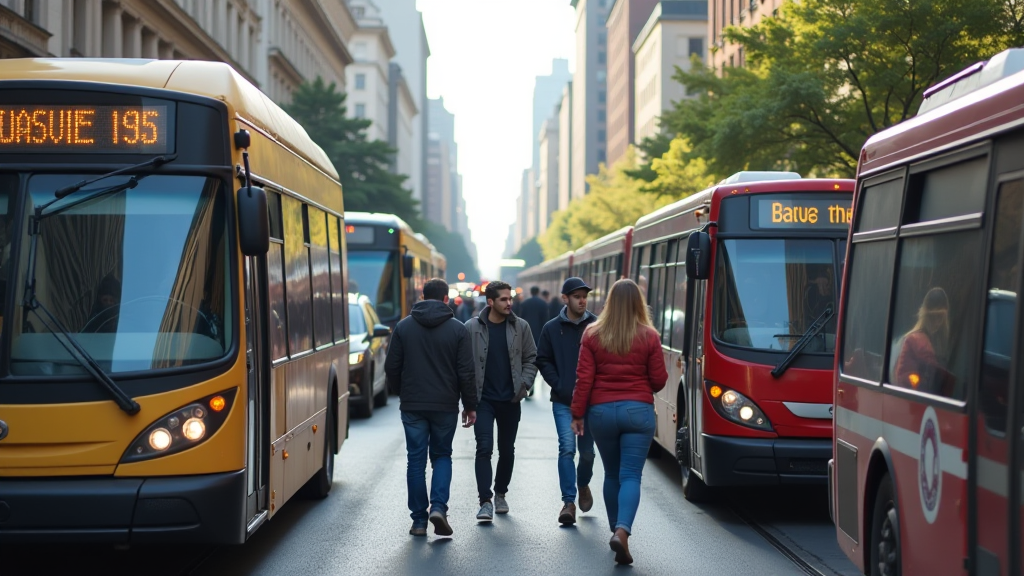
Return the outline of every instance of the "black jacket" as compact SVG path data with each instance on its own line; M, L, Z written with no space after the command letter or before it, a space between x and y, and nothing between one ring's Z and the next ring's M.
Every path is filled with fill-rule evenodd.
M541 333L536 362L538 368L546 382L552 387L551 401L567 405L571 404L576 381L576 372L583 333L587 326L596 321L597 317L588 310L578 324L569 321L564 305L558 316L545 324Z
M451 309L441 301L426 300L415 303L409 316L399 322L391 336L385 367L389 388L400 394L400 409L404 411L428 410L458 412L460 396L465 410L475 411L477 406L477 394L470 336L465 326L453 318Z
M535 342L539 340L541 330L547 321L550 319L548 309L548 303L538 296L531 296L522 303L520 318L526 321L531 328L532 334Z

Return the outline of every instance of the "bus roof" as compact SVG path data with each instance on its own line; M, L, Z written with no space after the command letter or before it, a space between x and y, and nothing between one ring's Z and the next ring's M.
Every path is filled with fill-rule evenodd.
M236 115L269 135L336 180L339 175L322 149L308 137L306 131L274 102L229 65L221 62L129 59L40 58L36 59L8 59L0 63L0 80L34 80L90 82L161 89L209 97L224 102L234 109Z
M609 252L614 252L614 248L609 251L602 251L599 249L618 243L623 243L634 228L630 225L622 228L590 242L575 251L576 258L588 257L595 254L602 256Z
M374 225L388 226L398 228L409 234L413 234L412 228L403 220L394 214L382 213L372 213L352 211L345 211L345 219L347 223L355 224Z
M872 136L862 149L858 170L860 176L882 170L895 163L911 161L1002 132L1024 123L1024 111L1019 104L1024 98L1024 49L1014 49L998 54L985 63L976 64L931 88L917 116Z

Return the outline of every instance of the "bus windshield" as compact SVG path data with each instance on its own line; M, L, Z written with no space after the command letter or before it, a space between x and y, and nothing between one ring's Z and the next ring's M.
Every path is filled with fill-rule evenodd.
M111 177L72 194L46 209L54 215L41 220L35 260L35 298L106 372L117 373L180 367L223 358L232 343L232 319L225 192L220 180L205 177L153 174L138 178L136 187L79 202L92 191L128 182L128 176ZM26 233L22 238L18 274L12 279L18 298L11 324L11 373L19 375L79 375L87 373L58 340L65 337L51 331L22 305L29 270L31 237ZM54 200L54 191L89 177L81 174L36 174L29 177L23 230L27 230L33 208Z
M399 289L399 276L398 253L394 251L359 251L349 250L348 255L349 292L367 296L373 304L381 321L386 322L397 319L401 313Z
M839 241L830 239L730 239L719 242L715 274L714 335L718 341L738 347L775 351L788 351L830 305L836 312L837 265ZM803 351L807 353L833 354L835 341L835 319L834 315Z

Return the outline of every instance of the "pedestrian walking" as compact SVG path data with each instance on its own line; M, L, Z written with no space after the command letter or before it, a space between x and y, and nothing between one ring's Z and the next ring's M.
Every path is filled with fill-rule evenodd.
M556 294L556 296L551 297L549 304L549 318L557 318L563 307L564 304L560 296ZM544 296L546 300L546 293Z
M409 533L414 536L425 536L428 520L434 526L435 534L445 536L453 533L447 518L448 503L452 473L452 445L459 418L460 397L464 410L462 416L463 427L475 424L478 398L474 376L470 335L465 326L454 318L448 304L448 284L443 280L435 278L426 282L423 289L423 300L414 304L409 316L399 322L391 335L385 370L389 388L399 393L401 417L405 432L408 458L407 467L408 504L413 523ZM428 501L425 473L428 452L432 468L431 487Z
M662 356L660 336L652 326L646 302L637 285L631 279L621 279L613 285L600 316L584 333L577 369L577 380L571 407L573 431L580 437L589 426L601 456L605 472L603 491L610 529L613 533L609 543L618 564L632 564L628 542L639 503L642 471L655 432L654 393L664 388L668 377Z
M530 328L535 342L539 341L541 329L549 319L548 310L549 304L539 296L540 290L539 286L533 286L530 290L531 296L524 301L521 306L521 318L525 320Z
M541 333L537 355L537 366L544 379L551 387L552 410L558 437L558 473L563 505L558 516L559 523L566 525L576 524L576 498L578 493L580 511L587 512L592 508L594 500L589 485L592 478L595 457L594 440L589 427L585 425L578 442L571 426L572 416L570 406L576 384L577 368L581 342L585 329L598 318L587 309L587 298L591 288L579 277L570 277L563 283L561 297L564 304L557 317L546 323ZM577 468L574 461L578 449L579 463Z
M479 399L475 426L476 446L475 470L480 504L477 519L481 521L492 521L494 513L504 514L509 512L506 496L513 473L515 441L521 414L521 402L527 395L536 375L536 347L529 325L511 311L512 302L511 287L506 283L498 281L488 284L485 291L487 305L478 316L465 323L471 337L476 387ZM496 471L492 470L491 462L495 441L495 424L497 428L498 461Z

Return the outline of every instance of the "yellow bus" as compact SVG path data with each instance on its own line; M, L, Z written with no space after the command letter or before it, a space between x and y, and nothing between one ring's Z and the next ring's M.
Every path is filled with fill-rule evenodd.
M335 455L346 436L348 407L347 335L342 191L332 163L294 120L226 64L192 61L39 59L0 61L0 433L0 542L84 540L127 544L176 541L240 544L299 490L324 498L331 487Z
M356 212L345 213L349 283L349 292L366 295L373 304L382 323L394 329L397 322L409 314L413 305L419 298L426 281L434 277L444 277L446 264L444 256L438 252L425 236L415 232L403 219L391 214Z

